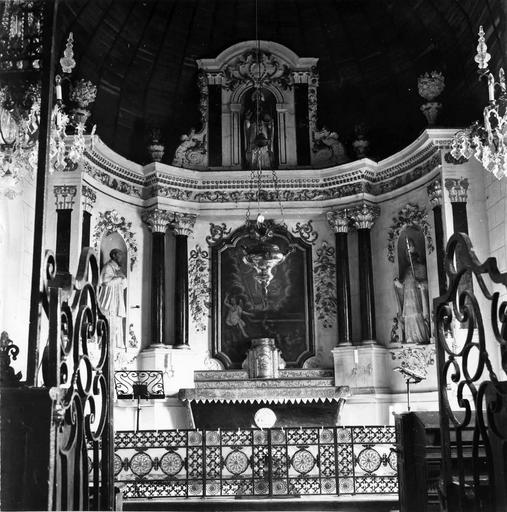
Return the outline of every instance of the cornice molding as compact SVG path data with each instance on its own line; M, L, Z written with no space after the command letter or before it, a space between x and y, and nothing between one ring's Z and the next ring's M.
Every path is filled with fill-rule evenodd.
M269 202L299 202L304 201L317 202L335 200L365 194L379 198L400 188L405 187L434 171L442 163L441 150L445 145L442 141L451 140L455 130L425 130L418 139L398 153L380 162L365 159L325 169L278 170L278 193L271 175L266 174L262 178L261 202ZM104 186L120 194L130 196L130 200L146 202L151 199L180 203L183 208L192 204L249 202L256 199L256 191L252 188L249 171L200 171L180 168L158 163L151 163L143 167L117 155L95 135L88 139L88 147L80 169L82 173L92 177Z

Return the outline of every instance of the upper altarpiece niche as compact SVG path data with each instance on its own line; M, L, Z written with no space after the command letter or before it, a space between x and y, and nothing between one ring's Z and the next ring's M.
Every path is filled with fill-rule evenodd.
M232 46L220 54L217 58L197 60L200 95L201 129L182 136L181 143L175 153L173 165L192 169L258 169L260 164L263 169L309 167L328 167L348 161L337 134L324 128L317 130L317 93L319 82L317 68L318 58L301 58L284 46L270 41L246 41ZM263 142L254 145L253 141L260 136Z

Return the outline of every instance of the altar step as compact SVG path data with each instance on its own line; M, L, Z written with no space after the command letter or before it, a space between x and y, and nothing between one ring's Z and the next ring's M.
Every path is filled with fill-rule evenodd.
M236 512L251 511L274 512L325 512L329 511L350 512L397 512L399 508L397 496L393 495L386 496L375 496L374 500L369 500L364 497L324 497L304 496L300 498L274 499L218 499L214 498L175 500L128 500L123 503L123 511L156 511L179 512Z

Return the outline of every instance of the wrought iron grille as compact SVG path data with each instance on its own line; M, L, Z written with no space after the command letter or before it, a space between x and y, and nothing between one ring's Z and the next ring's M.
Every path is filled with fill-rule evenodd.
M440 491L443 504L449 512L470 510L507 511L507 472L505 463L507 428L507 301L500 302L500 297L507 291L507 273L500 274L494 258L490 258L481 264L474 253L470 239L465 234L455 233L447 244L445 262L449 283L448 292L434 300L434 310L437 333L437 354L442 462L442 485ZM471 271L478 286L461 286ZM489 321L485 322L480 309L488 311ZM497 283L497 291L492 291L492 283ZM474 295L474 290L480 290L481 295ZM459 269L455 268L454 261L459 262Z
M250 429L232 431L226 430L177 430L126 432L116 432L115 444L114 471L116 484L122 488L124 498L156 498L262 496L336 495L341 494L394 494L398 492L397 461L394 449L395 436L394 427L386 426L347 427Z
M112 410L110 406L112 367L109 348L109 328L107 320L99 310L96 299L96 292L99 276L98 263L94 252L86 247L82 252L75 281L69 273L57 273L54 253L46 251L44 266L42 304L48 319L48 342L42 361L44 384L49 390L49 395L52 400L52 419L50 437L50 454L48 510L113 510L113 479L111 473L113 454Z
M150 399L161 398L165 398L163 382L163 372L154 370L145 371L129 370L124 370L120 371L115 371L114 375L116 394L119 399L145 398Z

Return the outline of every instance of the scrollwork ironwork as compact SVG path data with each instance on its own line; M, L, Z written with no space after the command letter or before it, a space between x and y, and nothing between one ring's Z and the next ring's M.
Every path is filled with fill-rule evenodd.
M501 291L491 291L488 281L500 286L504 294L507 287L507 273L499 273L495 258L489 258L481 264L474 252L470 239L465 234L455 233L450 239L446 247L445 264L450 284L447 292L434 300L437 343L437 360L439 384L440 427L441 431L443 495L449 510L498 510L497 505L507 498L505 486L497 484L507 478L503 459L507 438L506 412L507 396L507 301L500 302ZM480 302L471 287L462 287L467 272L472 272L482 293ZM490 326L484 322L480 304L490 303ZM457 271L455 265L456 251L460 251L460 267ZM500 374L493 368L493 361L498 358L500 365ZM466 444L465 437L472 438L471 444ZM486 484L489 491L484 492Z
M49 337L43 360L44 385L48 387L53 409L52 422L53 443L51 449L56 456L50 458L50 467L49 498L50 508L73 510L87 508L99 510L110 509L112 505L112 426L110 406L111 361L109 351L109 329L107 320L99 309L96 298L99 275L98 261L93 250L87 248L82 251L75 280L70 276L66 279L56 273L55 257L48 251L45 259L44 290L42 296L49 322ZM83 482L87 481L89 473L93 493Z

